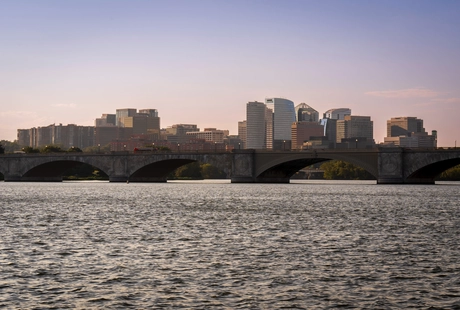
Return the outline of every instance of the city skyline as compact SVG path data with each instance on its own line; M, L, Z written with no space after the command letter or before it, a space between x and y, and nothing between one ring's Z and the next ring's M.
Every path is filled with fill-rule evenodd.
M180 123L191 123L206 127L224 128L236 135L238 122L245 119L247 102L273 97L284 97L298 104L304 102L322 114L328 109L346 107L352 109L353 115L370 116L374 122L374 140L381 143L386 135L386 121L394 117L411 116L423 119L427 131L438 130L438 146L453 146L456 140L460 141L458 115L460 111L460 41L456 30L460 28L460 1L388 1L384 3L361 1L350 2L332 1L290 1L286 4L275 1L201 1L197 2L119 1L7 1L0 3L0 39L2 43L0 65L3 73L0 77L0 139L16 140L17 129L41 126L57 123L91 126L101 114L127 107L152 107L159 111L162 127Z

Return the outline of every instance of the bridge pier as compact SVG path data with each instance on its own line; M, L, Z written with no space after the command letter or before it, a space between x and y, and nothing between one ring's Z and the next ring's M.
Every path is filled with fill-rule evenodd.
M432 162L441 161L437 158L437 154L433 154L429 152L417 154L418 153L409 149L399 148L379 148L378 165L378 172L377 184L435 184L435 178L438 174L429 163ZM419 168L420 163L425 161L427 162L426 166L422 169ZM449 168L450 166L445 167Z
M167 182L167 178L165 177L130 177L129 180L129 182L146 183L162 183Z
M256 180L254 176L254 168L255 170L254 164L255 150L251 149L246 149L242 150L234 150L234 155L232 159L232 164L231 183L256 183Z
M21 176L15 175L11 175L5 174L4 177L4 182L21 182L22 180Z
M255 183L255 180L251 177L231 176L231 183Z
M431 185L435 184L435 180L431 178L412 178L408 179L396 178L380 178L380 176L377 180L377 184L383 184L381 185L388 184L404 184L408 185L413 184L422 184Z
M285 183L290 183L290 178L281 178L283 177L275 178L264 178L258 177L257 179L256 177L255 183L278 183L276 184Z
M128 176L109 176L109 182L122 182L126 183L128 180Z
M403 167L403 154L401 148L381 148L378 157L378 172L377 184L404 184L405 182Z
M117 175L119 176L109 176L109 182L123 182L125 183L129 181L131 183L162 183L167 182L167 178L165 177L133 177L123 176Z
M406 179L405 185L406 184L420 184L433 185L435 184L435 180L431 178L409 178L411 179Z
M257 178L249 177L233 177L232 175L231 179L231 183L290 183L290 178L265 178L261 177Z

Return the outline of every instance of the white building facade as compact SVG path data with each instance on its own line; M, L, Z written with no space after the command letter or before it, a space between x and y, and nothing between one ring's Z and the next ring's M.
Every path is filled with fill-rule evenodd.
M295 109L296 121L299 122L318 122L319 120L319 112L317 111L313 108L305 103L301 103L294 107L296 108Z
M265 101L267 107L273 111L273 140L291 140L291 127L292 123L296 121L294 103L290 100L282 98L267 98Z
M268 108L273 111L273 149L279 150L286 149L290 149L291 141L292 139L291 126L296 120L296 116L294 104L291 100L286 99L282 98L267 98L265 101Z
M347 108L334 108L336 109L331 109L325 112L323 116L323 118L329 119L344 120L345 116L350 115L351 115L351 109Z

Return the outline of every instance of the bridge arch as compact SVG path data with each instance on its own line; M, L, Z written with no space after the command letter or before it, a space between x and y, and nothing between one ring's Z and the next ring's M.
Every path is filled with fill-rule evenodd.
M418 183L429 183L429 184L433 183L435 178L445 171L460 164L460 158L452 158L448 159L439 161L431 163L421 167L414 171L410 172L406 179L409 181L415 181Z
M131 182L166 182L168 175L175 170L180 167L189 164L193 162L197 162L199 160L187 158L178 158L176 159L169 159L157 161L147 164L138 168L135 172L130 175L128 180Z
M339 154L329 151L320 151L301 152L283 153L281 157L280 155L275 153L260 154L256 154L256 160L259 164L256 166L255 173L256 182L287 182L295 173L303 168L314 164L331 160L341 160L352 164L362 168L370 173L374 177L377 179L378 174L377 165L377 152L354 152Z
M289 179L297 172L305 167L313 165L317 163L324 162L331 159L325 159L319 158L321 159L301 159L285 161L275 164L263 170L263 168L258 171L255 178L280 178L285 179L285 178Z
M62 181L64 173L70 169L83 165L90 165L107 174L105 171L97 166L95 166L91 163L75 159L62 159L56 160L57 159L36 165L29 169L21 176L23 181L28 181L53 182L58 182Z

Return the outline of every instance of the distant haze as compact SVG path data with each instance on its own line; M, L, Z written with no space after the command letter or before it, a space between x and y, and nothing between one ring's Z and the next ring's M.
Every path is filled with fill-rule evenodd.
M189 123L229 130L231 134L237 134L237 122L245 118L247 101L262 101L267 97L285 97L297 104L304 102L322 113L331 108L348 107L356 115L370 116L374 122L374 140L381 143L386 133L386 120L400 116L413 116L423 119L425 130L438 130L438 146L453 146L456 140L460 146L460 1L432 1L416 0L394 1L369 1L243 0L222 1L216 0L183 1L97 0L1 0L0 6L0 139L16 140L17 129L44 126L54 123L90 125L104 113L114 113L117 108L158 109L162 128L177 123Z

